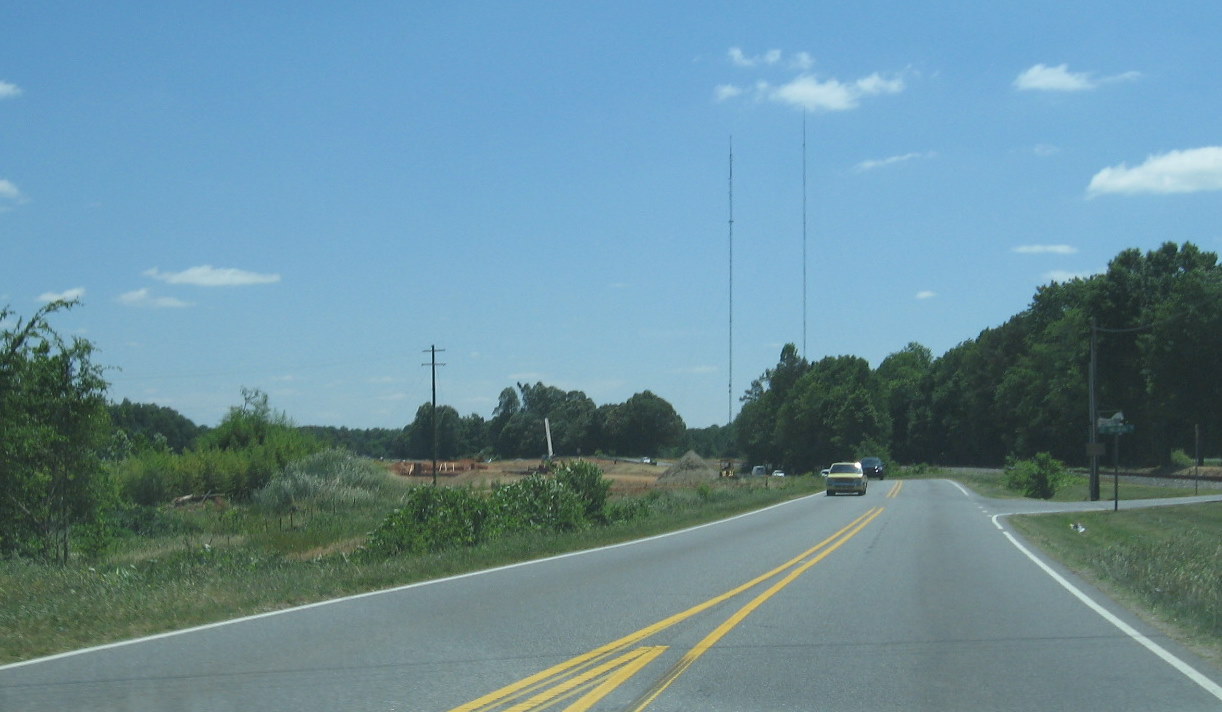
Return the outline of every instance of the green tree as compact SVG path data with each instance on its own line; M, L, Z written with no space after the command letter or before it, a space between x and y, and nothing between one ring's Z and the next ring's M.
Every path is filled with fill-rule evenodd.
M890 451L893 456L909 462L915 461L920 448L915 430L919 415L923 382L929 373L933 362L932 352L925 346L912 342L903 349L890 355L884 359L875 372L883 392L887 411L891 422Z
M463 423L457 411L452 406L442 405L437 407L436 431L437 445L437 457L442 460L453 460L463 454ZM433 457L434 450L433 407L431 403L424 403L418 409L414 420L405 430L407 457L415 459L429 459Z
M634 453L655 454L667 446L677 443L683 436L686 428L681 418L670 403L647 390L636 394L622 404L606 412L606 420L603 425L604 435L615 452L622 454Z
M184 416L171 408L145 403L134 403L125 398L120 404L111 404L108 408L110 419L116 429L122 431L135 449L155 446L159 437L172 452L180 453L192 445L197 436L201 433L201 428Z
M0 553L32 555L63 562L70 556L70 535L73 527L93 523L109 491L101 465L99 450L106 446L110 432L101 367L92 362L93 344L79 337L66 342L50 326L48 319L54 313L74 307L77 301L54 301L41 308L27 321L17 318L12 327L0 331L0 444ZM0 323L7 323L16 316L8 308L0 309Z

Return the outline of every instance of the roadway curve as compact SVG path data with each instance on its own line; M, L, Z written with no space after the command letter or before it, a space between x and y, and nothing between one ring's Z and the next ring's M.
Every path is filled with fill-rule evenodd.
M948 480L874 481L865 497L808 497L745 516L662 537L38 660L0 668L0 710L399 710L583 710L1026 710L1193 711L1222 709L1222 672L1153 631L1087 584L1031 552L997 514L1067 508L1061 505L981 499ZM1076 509L1104 509L1111 503L1092 503Z

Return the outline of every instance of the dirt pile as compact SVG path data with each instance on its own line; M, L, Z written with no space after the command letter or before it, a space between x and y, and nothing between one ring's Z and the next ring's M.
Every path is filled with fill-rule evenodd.
M667 469L659 478L659 483L694 483L719 480L719 474L716 468L712 467L693 451L688 451L679 461Z

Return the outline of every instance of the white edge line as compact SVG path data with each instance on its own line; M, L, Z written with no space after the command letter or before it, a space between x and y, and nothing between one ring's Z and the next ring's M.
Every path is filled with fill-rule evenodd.
M959 483L953 480L946 480L957 488L966 496L970 498L972 496L970 492Z
M1004 529L998 521L999 514L990 518L1012 544L1046 573L1088 607L1132 639L1143 646L1222 702L1222 687L1206 676L1117 617L1083 592L1055 571L1024 546L1009 532Z
M682 534L757 514L779 507L791 504L816 495L811 494L796 498L730 517L652 536L589 549L563 553L543 558L520 562L434 579L332 599L176 630L64 652L0 666L0 672L8 670L111 649L207 630L359 599L398 592L424 586L439 584L471 577L607 550L639 544Z

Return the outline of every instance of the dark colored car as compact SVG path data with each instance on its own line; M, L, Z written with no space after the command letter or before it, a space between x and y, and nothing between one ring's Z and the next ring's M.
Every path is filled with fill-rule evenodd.
M885 479L885 474L884 463L880 458L874 457L865 457L860 462L863 471L866 476L873 479Z

